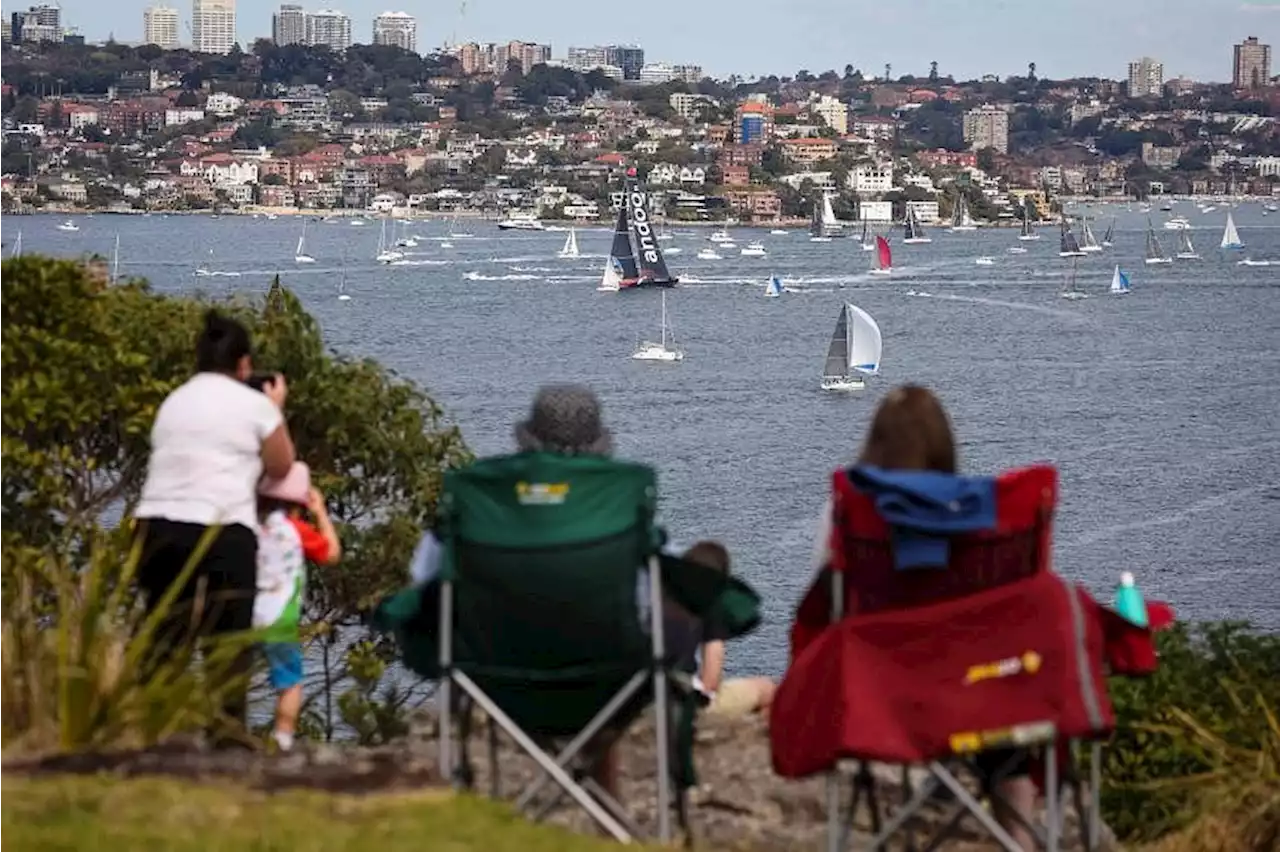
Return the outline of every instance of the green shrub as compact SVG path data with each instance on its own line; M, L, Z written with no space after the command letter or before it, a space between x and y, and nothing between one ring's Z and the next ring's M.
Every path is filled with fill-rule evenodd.
M1104 753L1103 809L1105 818L1123 840L1149 840L1183 829L1200 817L1205 801L1222 802L1217 798L1227 781L1245 781L1275 771L1278 744L1274 713L1280 706L1280 636L1255 632L1239 622L1189 626L1180 624L1159 635L1160 670L1146 679L1114 679L1109 686L1119 722L1116 735ZM1242 767L1254 765L1253 773Z

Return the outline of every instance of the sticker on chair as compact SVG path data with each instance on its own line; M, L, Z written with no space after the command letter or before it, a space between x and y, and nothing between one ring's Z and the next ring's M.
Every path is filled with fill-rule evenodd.
M564 503L570 490L568 482L554 483L530 483L521 481L516 484L516 493L518 502L523 505L560 505Z
M972 666L967 670L964 681L966 685L972 685L982 681L1013 676L1024 673L1034 675L1040 670L1042 659L1039 654L1034 651L1028 650L1019 656L1007 658L993 662L980 664Z

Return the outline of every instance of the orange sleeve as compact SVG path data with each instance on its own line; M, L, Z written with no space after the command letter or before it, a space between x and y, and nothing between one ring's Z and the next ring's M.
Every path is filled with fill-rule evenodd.
M304 557L309 561L316 564L322 564L329 558L330 552L329 542L317 529L307 522L300 519L290 518L291 522L300 536Z

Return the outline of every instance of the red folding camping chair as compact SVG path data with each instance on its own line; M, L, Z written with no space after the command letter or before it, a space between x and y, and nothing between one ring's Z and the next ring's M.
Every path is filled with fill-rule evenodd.
M1107 650L1116 643L1120 668L1135 673L1155 668L1149 632L1133 627L1051 572L1051 524L1057 496L1056 470L1043 466L1011 471L996 479L996 528L951 538L946 569L895 569L890 528L844 470L834 473L830 563L802 601L792 633L792 662L771 709L771 741L775 771L787 778L827 773L829 850L843 849L861 797L871 808L875 850L882 848L944 788L958 806L928 848L943 840L968 813L1009 852L1021 852L1014 840L959 779L980 754L1036 755L1046 802L1046 828L1029 827L1049 852L1058 849L1063 761L1071 741L1084 740L1093 744L1087 808L1078 779L1068 773L1089 848L1096 847L1099 744L1115 724L1105 685ZM903 765L904 802L883 825L869 761ZM922 764L929 772L923 784L913 791L906 768ZM992 783L1004 770L989 768L984 775L993 803L999 799ZM852 781L848 809L842 806L845 781Z

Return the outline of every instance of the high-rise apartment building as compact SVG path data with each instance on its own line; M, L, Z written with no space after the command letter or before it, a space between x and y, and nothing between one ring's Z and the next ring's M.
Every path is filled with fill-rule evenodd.
M196 52L214 54L228 54L236 41L236 7L235 0L193 0L191 25L193 48Z
M1128 64L1128 93L1130 98L1160 97L1163 92L1163 64L1149 57L1143 57Z
M409 51L416 52L416 20L413 16L403 12L388 11L377 15L373 20L373 44L396 46Z
M143 17L144 43L156 45L165 49L176 49L179 45L179 32L180 26L178 9L162 5L155 5L144 10Z
M1256 89L1268 86L1271 74L1271 45L1261 44L1257 37L1250 36L1241 43L1234 45L1233 56L1233 86L1237 88Z
M986 105L976 109L967 111L963 118L963 139L975 151L991 147L1002 154L1008 154L1008 113L1003 107Z
M305 44L307 39L306 27L307 23L307 16L302 7L296 4L282 4L279 9L272 17L272 38L274 43L279 46L295 44Z
M65 34L61 24L61 11L58 6L47 4L31 6L27 11L12 13L10 35L13 43L32 42L61 42Z
M305 20L305 38L308 45L316 46L324 45L335 51L345 50L352 45L352 23L350 17L340 11L332 10L321 10L315 13L307 14Z
M641 71L645 64L643 48L632 45L607 45L591 47L568 47L566 65L581 72L585 72L598 68L615 67L621 69L623 79L637 81L641 79Z

